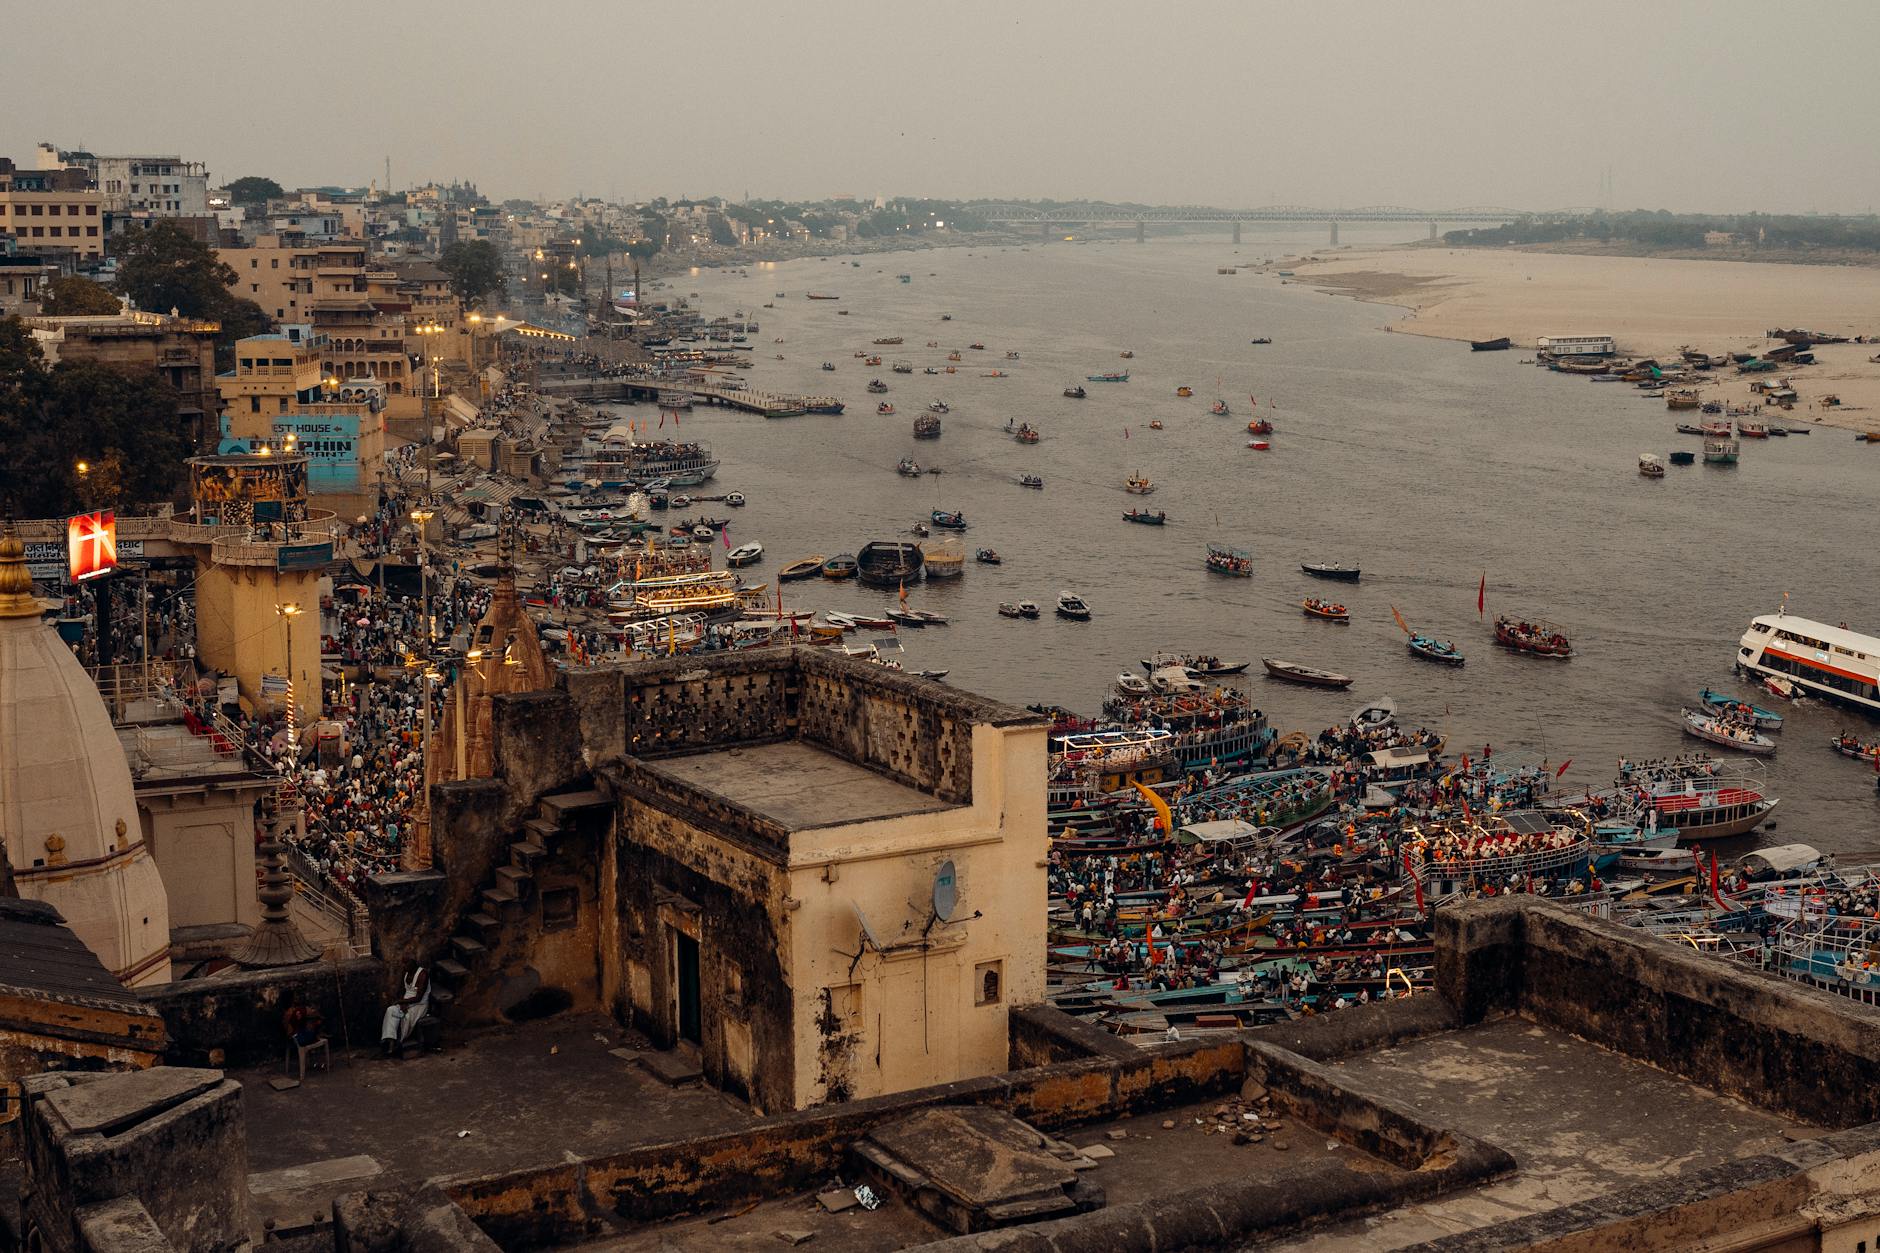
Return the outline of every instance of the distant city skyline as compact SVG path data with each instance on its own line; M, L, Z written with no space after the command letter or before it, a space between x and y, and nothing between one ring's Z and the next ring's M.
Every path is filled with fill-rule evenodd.
M470 180L493 198L710 196L821 201L835 196L1095 200L1253 208L1268 204L1653 208L1683 211L1864 213L1880 202L1880 171L1835 125L1869 117L1876 95L1864 60L1880 42L1880 8L1844 6L1819 15L1780 56L1770 56L1764 6L1721 0L1696 8L1584 0L1571 15L1455 0L1392 9L1190 3L1161 11L1107 0L883 6L840 1L808 7L541 6L527 12L486 0L387 7L337 0L318 12L264 3L240 9L176 0L159 11L111 2L73 14L42 7L13 14L8 35L16 48L77 50L111 80L111 90L72 92L67 54L16 57L0 127L0 154L27 164L38 141L107 154L172 153L207 163L217 183L262 174L289 186L381 183L389 157L392 187ZM340 45L305 38L313 29L347 29L366 36Z

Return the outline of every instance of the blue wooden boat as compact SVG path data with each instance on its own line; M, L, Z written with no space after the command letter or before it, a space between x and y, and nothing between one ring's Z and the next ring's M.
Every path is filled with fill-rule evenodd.
M958 530L964 530L967 526L963 513L958 511L950 512L936 509L931 512L930 516L932 524L943 529Z
M1784 721L1784 715L1721 692L1715 691L1706 687L1700 691L1700 701L1710 710L1719 712L1732 709L1749 713L1754 719L1756 727L1763 730L1780 730Z
M1459 666L1464 664L1465 658L1456 648L1453 643L1418 634L1413 634L1408 638L1407 645L1412 653L1427 660L1448 665Z
M1166 513L1160 511L1153 513L1146 511L1132 510L1122 515L1124 521L1147 525L1161 526L1166 524Z

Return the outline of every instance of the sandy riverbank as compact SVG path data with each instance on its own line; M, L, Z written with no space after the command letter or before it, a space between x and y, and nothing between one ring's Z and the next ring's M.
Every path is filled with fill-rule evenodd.
M1510 336L1519 348L1532 348L1539 335L1612 333L1626 354L1668 359L1686 344L1713 353L1761 349L1766 328L1783 326L1847 335L1880 335L1880 269L1407 246L1344 251L1274 266L1295 271L1292 283L1409 310L1409 317L1390 323L1391 331L1462 341ZM1880 364L1872 361L1880 344L1827 345L1816 350L1821 364L1785 371L1801 398L1791 417L1855 430L1880 429ZM1703 389L1707 398L1749 404L1748 377L1722 370ZM1820 407L1823 395L1839 395L1840 408Z

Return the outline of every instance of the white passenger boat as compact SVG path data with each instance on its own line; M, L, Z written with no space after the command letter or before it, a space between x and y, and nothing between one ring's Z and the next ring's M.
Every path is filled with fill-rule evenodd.
M1859 708L1871 714L1880 714L1880 638L1779 612L1754 618L1739 642L1736 667L1765 679L1786 683L1800 692Z

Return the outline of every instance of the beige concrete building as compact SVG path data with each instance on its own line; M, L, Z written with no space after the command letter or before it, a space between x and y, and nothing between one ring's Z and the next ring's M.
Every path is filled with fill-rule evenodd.
M132 987L166 982L171 978L169 909L163 881L143 836L131 776L102 697L69 648L43 618L44 607L33 596L22 544L9 528L0 538L0 829L12 880L20 896L50 903L118 981Z
M260 452L263 447L308 458L308 495L318 505L349 516L369 511L383 465L388 397L384 384L372 379L344 379L327 372L333 348L329 337L292 326L286 332L245 338L236 343L234 370L217 377L223 405L221 418L222 452Z
M213 448L221 404L216 385L214 342L220 323L151 312L128 311L114 315L41 316L24 319L50 366L62 361L93 362L122 370L151 369L178 393L177 419L196 447Z
M81 169L18 170L9 159L0 158L0 236L10 236L15 251L38 254L59 254L82 261L104 256L102 198Z

